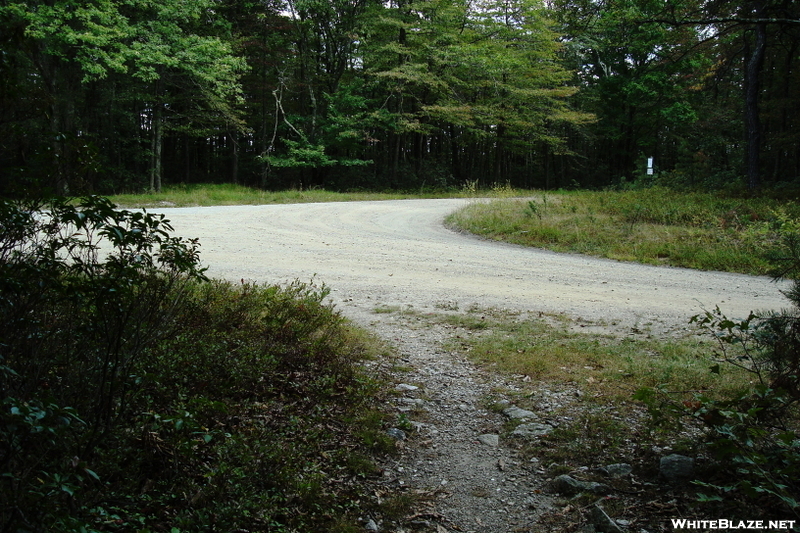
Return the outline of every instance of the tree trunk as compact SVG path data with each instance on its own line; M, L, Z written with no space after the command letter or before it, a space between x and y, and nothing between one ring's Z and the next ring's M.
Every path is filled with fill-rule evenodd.
M462 180L462 164L456 137L457 137L455 127L451 124L449 127L449 143L451 162L451 172L456 183L460 183Z
M239 162L238 139L236 132L229 134L230 146L231 168L230 166L231 178L231 183L238 185L239 183Z
M752 51L748 59L745 72L745 106L746 142L746 173L748 189L753 192L760 187L760 163L761 123L759 113L759 100L761 73L764 62L766 43L766 24L760 23L755 26L755 37Z
M498 124L497 127L495 153L494 158L493 179L495 184L500 185L503 178L503 160L505 156L505 133L506 129L503 124Z
M183 138L184 148L184 181L187 183L191 183L192 173L192 141L188 134L184 134Z
M42 50L37 49L34 60L43 79L47 92L49 102L48 111L49 119L50 153L52 160L52 173L53 179L52 183L56 194L64 196L69 195L69 177L67 167L67 154L64 148L65 133L67 130L65 124L65 111L63 97L64 89L59 87L59 80L64 84L63 69L59 59ZM66 92L69 98L71 93Z
M162 107L161 103L157 101L154 106L153 112L152 133L152 146L151 144L152 153L150 175L150 191L161 192L162 184L161 168L162 164Z

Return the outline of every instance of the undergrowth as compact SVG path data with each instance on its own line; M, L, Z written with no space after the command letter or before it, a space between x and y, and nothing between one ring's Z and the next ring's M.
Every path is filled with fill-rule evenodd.
M795 288L788 294L794 306L791 310L755 315L740 321L729 320L716 309L694 318L698 325L681 337L662 338L586 332L565 317L543 315L529 319L491 309L431 316L431 320L442 321L468 331L454 336L450 348L465 352L479 364L532 385L518 387L514 403L535 412L556 429L535 441L518 443L521 454L541 464L550 477L564 472L606 483L608 479L596 473L603 466L616 463L632 463L637 479L659 480L658 461L670 452L698 458L692 482L677 487L662 482L638 491L638 498L628 498L620 514L653 505L661 519L689 512L744 518L791 518L799 515L797 474L800 470L800 424L798 372L800 347L797 304L800 300L800 289ZM619 490L631 490L624 483Z
M0 530L27 532L188 531L355 531L358 516L373 505L363 489L363 480L375 474L374 459L393 452L393 441L385 436L383 415L373 407L380 385L361 365L376 349L376 342L342 318L326 301L327 288L298 282L283 287L208 281L199 266L196 243L170 237L171 226L163 217L117 210L106 200L90 198L73 205L63 201L0 205L3 230L0 240L0 452Z

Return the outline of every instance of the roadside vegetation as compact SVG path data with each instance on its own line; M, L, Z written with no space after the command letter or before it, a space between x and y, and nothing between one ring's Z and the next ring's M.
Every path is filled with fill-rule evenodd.
M800 206L797 202L766 197L744 198L697 192L682 192L662 187L623 191L561 191L549 192L517 190L504 183L482 189L475 183L466 183L458 188L383 193L362 191L334 192L318 188L302 190L268 191L230 184L180 185L166 187L159 193L126 194L108 197L114 204L129 208L147 208L228 205L246 205L438 198L489 198L489 202L477 201L449 216L446 221L452 227L496 240L562 252L578 253L619 260L661 265L762 275L770 274L775 265L776 244L800 217Z
M750 380L743 372L709 374L709 354L716 348L711 340L698 336L696 329L688 329L681 335L651 335L646 324L621 334L612 327L603 333L594 332L596 324L576 323L572 318L562 315L543 315L531 318L520 318L516 313L488 308L457 315L442 315L440 320L476 333L468 342L458 342L452 347L467 352L474 361L495 371L526 376L533 382L578 383L589 396L613 403L630 401L633 394L641 388L667 384L674 390L704 390L723 394L738 390Z
M441 197L441 193L431 193L426 195L424 191L415 193L389 192L384 193L367 191L341 192L333 192L320 188L271 191L230 184L191 184L168 186L164 187L161 192L146 192L138 194L121 194L108 197L113 203L125 207L177 207L227 205L253 205L295 203L330 202L380 200L391 200L413 198Z
M415 190L378 192L370 190L354 190L342 192L330 191L319 187L276 191L271 191L231 184L183 184L166 186L159 192L144 192L136 194L120 194L107 197L117 205L129 208L177 207L228 205L254 205L296 203L363 201L439 198L473 198L477 197L498 198L506 198L521 195L534 194L533 191L517 191L505 183L493 184L487 188L478 188L477 182L467 182L460 187L442 188L421 187Z
M738 198L698 192L681 192L661 187L623 191L565 191L538 193L528 198L500 199L490 202L475 202L446 219L451 226L489 238L522 245L641 263L763 275L769 273L774 266L774 252L784 230L800 217L800 206L794 201L759 198Z
M89 197L76 206L64 202L0 204L3 231L0 240L0 453L0 528L4 531L95 532L218 531L358 531L358 517L373 506L362 482L375 474L375 459L394 452L394 442L384 432L384 417L374 406L381 389L379 380L364 369L364 360L384 352L380 344L347 322L325 301L326 287L297 282L285 287L208 281L199 267L196 243L171 236L169 223L160 216L117 210L106 200Z
M575 320L565 315L529 315L496 308L446 309L436 313L419 313L412 309L378 308L375 312L411 314L423 323L443 323L455 328L446 347L467 356L487 371L505 374L515 383L513 389L494 391L485 398L486 407L500 411L511 403L538 413L538 421L556 425L553 431L534 440L515 440L511 434L519 422L508 421L502 437L516 443L524 460L532 459L549 478L563 474L614 485L614 497L603 504L615 517L638 519L637 526L656 530L676 516L696 515L748 519L800 518L798 475L800 468L800 417L797 379L798 341L797 295L793 295L793 310L733 322L716 310L698 315L683 333L655 334L646 323L629 329ZM557 500L556 510L542 518L541 531L575 531L568 526L584 523L583 513L599 496L589 493L570 499ZM687 483L674 485L659 480L659 459L674 452L695 458L696 468ZM636 481L611 481L597 470L614 463L632 464ZM553 393L561 399L555 408L550 402Z
M198 262L197 243L170 236L169 222L159 215L121 210L105 199L89 198L76 203L2 202L0 249L0 398L2 529L18 531L196 531L213 524L221 531L360 531L359 518L370 512L403 514L408 505L387 496L382 506L371 497L368 488L380 459L395 452L395 442L384 432L392 423L378 407L385 388L364 362L388 353L382 345L346 321L326 302L327 288L306 282L282 286L235 284L207 279ZM526 317L503 311L446 309L431 318L471 332L454 338L449 348L462 351L489 370L521 376L533 386L575 387L581 394L559 414L565 420L549 436L521 451L544 461L549 475L621 461L652 465L656 449L667 449L703 458L697 477L678 503L658 500L675 492L636 488L639 506L644 494L664 517L690 509L722 516L797 517L800 470L799 414L800 332L800 288L787 292L789 310L733 321L714 310L698 317L683 335L651 336L645 324L627 334L594 333L606 324L577 324L564 315ZM521 227L567 226L569 219L585 219L576 240L615 229L635 240L663 228L713 244L724 250L748 247L753 271L796 279L800 260L800 232L795 205L767 200L728 199L656 189L624 192L563 192L516 198L512 187L497 186L486 192L464 187L453 195L502 198L469 206L493 224L527 224L495 236L529 235ZM241 197L265 194L226 186L194 188L129 199L126 205L246 203ZM325 191L291 191L252 202L324 201ZM520 393L517 404L535 408L535 397ZM580 514L580 506L567 504L560 519ZM718 258L706 268L725 270ZM661 264L672 262L670 254L652 261Z
M536 452L565 467L594 466L616 461L653 463L651 447L675 450L704 459L691 488L695 502L705 503L701 510L727 516L800 517L798 474L800 470L800 284L796 281L787 295L787 309L752 315L743 320L731 320L716 308L694 318L684 338L661 339L607 336L576 331L567 320L494 320L485 311L477 325L488 331L461 346L479 363L546 383L573 383L586 393L582 408L568 417L573 421L560 427L538 445ZM529 246L653 264L776 276L796 280L800 271L800 210L795 202L759 198L741 199L655 187L641 190L542 193L530 198L477 202L449 217L448 224L486 237ZM665 501L659 509L680 510ZM641 419L642 408L650 414Z

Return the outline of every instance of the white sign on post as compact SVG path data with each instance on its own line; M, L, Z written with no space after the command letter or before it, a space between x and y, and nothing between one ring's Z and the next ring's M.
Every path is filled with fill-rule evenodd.
M654 172L653 167L654 158L652 157L648 157L647 162L647 175L653 175Z

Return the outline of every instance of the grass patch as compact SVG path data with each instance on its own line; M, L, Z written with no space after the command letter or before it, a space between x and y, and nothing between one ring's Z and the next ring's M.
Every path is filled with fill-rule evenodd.
M109 197L112 202L124 207L176 207L230 205L251 205L349 201L403 199L412 198L421 196L401 193L356 192L342 193L320 189L273 191L268 191L231 184L198 184L186 185L177 185L167 186L159 193L122 194Z
M457 316L443 316L440 320L481 334L458 339L456 348L465 352L474 360L492 370L527 376L538 382L559 383L572 383L595 398L610 402L630 400L634 392L643 387L666 385L673 390L697 391L702 390L725 394L747 385L745 374L734 371L715 374L708 371L713 363L714 345L712 341L687 332L684 337L663 339L590 333L572 330L572 322L562 317L518 318L490 312Z
M493 239L562 252L574 252L625 261L752 274L767 274L771 267L770 254L779 238L780 229L787 221L800 218L800 208L794 203L764 198L756 199L725 198L705 193L682 193L663 188L621 192L609 191L598 192L592 191L541 193L530 199L508 199L472 204L448 217L447 224Z
M663 432L653 425L643 406L634 400L635 393L644 387L673 391L688 399L701 392L709 398L722 398L737 394L751 385L752 376L745 371L729 366L716 373L709 370L716 362L716 341L688 328L682 336L654 337L640 331L633 333L598 333L579 328L573 320L563 315L522 316L502 310L473 308L465 312L417 315L423 319L455 326L457 333L447 343L448 349L461 352L487 370L520 377L523 383L530 383L531 395L522 390L515 393L518 405L538 411L536 391L542 388L558 392L557 396L564 398L564 412L548 412L553 417L565 416L557 430L546 438L547 446L535 444L529 452L552 462L564 462L581 465L623 460L633 441L658 443L669 440L671 446L683 446L674 438L677 433ZM487 399L489 409L502 410L507 406L493 397ZM626 417L635 417L638 424L625 423ZM565 391L580 391L579 397Z
M363 191L337 192L316 188L302 190L268 191L232 184L181 184L165 186L161 193L147 192L135 194L121 194L108 197L112 202L122 207L175 207L233 205L252 205L302 203L389 200L439 198L473 198L477 197L502 198L528 195L531 191L517 191L507 186L497 186L484 190L469 186L458 189L431 191L395 191L379 192Z

